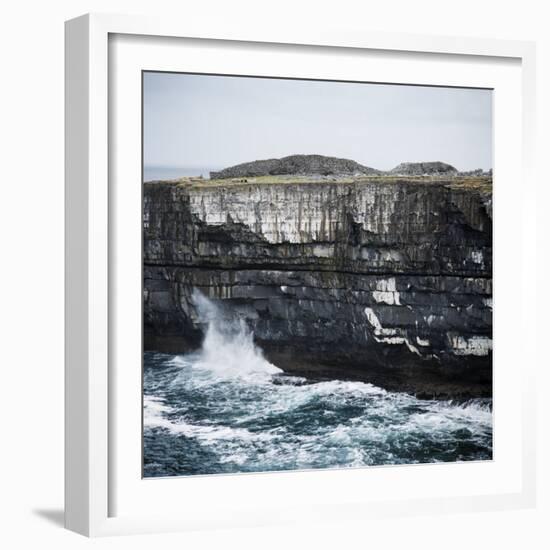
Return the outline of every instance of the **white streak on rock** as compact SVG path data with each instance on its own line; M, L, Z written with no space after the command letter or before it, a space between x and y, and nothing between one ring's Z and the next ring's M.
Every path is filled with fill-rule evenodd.
M451 346L455 355L463 356L467 355L484 356L488 355L492 348L492 339L485 336L473 336L469 338L465 338L462 336L452 333L448 333L447 336Z
M385 303L389 305L401 305L400 302L399 292L374 291L373 292L373 297L377 303Z
M397 329L393 328L382 328L374 332L378 335L389 336L395 335L398 333Z
M384 291L395 292L396 290L396 281L394 277L390 277L392 278L384 279L380 279L376 281L376 289L379 291Z
M372 309L367 307L368 308L365 308L364 312L371 326L377 330L381 330L382 326L378 318Z
M386 279L381 279L376 282L376 291L373 291L373 296L377 303L385 303L389 305L401 305L400 300L400 294L396 290L396 281L394 277Z
M417 348L409 342L408 338L405 338L405 343L410 351L420 356L421 354Z
M471 252L471 258L473 262L479 265L483 265L484 263L483 252L479 250L475 250Z
M407 337L403 336L397 336L398 331L394 328L383 328L378 318L372 309L373 308L365 308L364 312L369 322L374 329L375 341L382 343L397 345L405 344L410 351L418 355L421 355L419 351L415 346L411 344Z
M375 341L389 344L400 345L405 344L410 351L418 355L422 355L419 351L415 346L410 343L407 337L400 336L396 336L386 337L379 338L375 336Z

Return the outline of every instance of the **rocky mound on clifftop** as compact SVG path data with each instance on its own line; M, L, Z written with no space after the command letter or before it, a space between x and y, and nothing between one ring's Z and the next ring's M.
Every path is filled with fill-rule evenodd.
M409 162L401 163L390 171L391 174L409 176L438 175L456 175L458 172L456 168L451 165L438 161L433 162Z
M210 173L210 179L216 179L254 177L273 175L373 175L381 172L371 167L364 166L352 160L319 155L293 155L278 159L268 159L249 162L226 168L220 171Z

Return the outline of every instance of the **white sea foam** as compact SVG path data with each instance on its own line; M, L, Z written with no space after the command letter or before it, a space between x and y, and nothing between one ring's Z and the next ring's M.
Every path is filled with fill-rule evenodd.
M144 395L143 404L148 416L161 416L171 411L171 407L167 406L164 402L163 398L158 396L154 396Z
M237 441L241 443L260 441L270 441L274 437L267 433L254 433L242 428L235 428L226 426L204 425L191 424L181 419L172 421L164 419L165 421L156 423L155 426L164 428L174 434L183 435L201 440L204 444L217 444L224 441Z
M145 428L160 428L175 436L183 436L198 443L216 457L219 468L239 469L243 471L306 468L335 465L356 467L377 464L417 462L412 456L428 443L453 449L456 445L455 432L461 429L471 441L483 446L490 445L492 421L491 405L476 402L457 404L449 402L421 401L407 394L388 392L366 383L334 381L295 385L268 384L263 381L245 382L240 377L220 378L218 386L212 385L199 389L211 412L197 419L195 410L180 416L160 399L146 400ZM183 368L187 378L185 387L188 392L197 370L188 364ZM351 408L355 412L351 417L346 411Z
M423 462L437 460L469 460L492 455L492 411L490 401L478 400L460 404L440 401L423 401L407 394L390 392L367 383L335 380L310 383L303 378L287 376L263 357L261 350L254 344L253 335L245 321L230 314L200 294L194 296L200 321L208 326L202 349L195 353L162 359L165 368L153 367L145 371L144 426L148 437L156 437L157 432L174 438L171 449L182 448L182 456L192 456L201 473L269 470ZM365 315L379 337L388 337L373 311L367 308ZM159 442L148 450L155 468L164 468ZM425 454L424 448L438 449L433 456ZM185 473L185 463L176 473Z
M148 395L144 395L143 399L144 415L144 426L151 428L156 427L165 428L169 429L170 423L165 416L168 413L172 411L172 408L166 405L162 397Z

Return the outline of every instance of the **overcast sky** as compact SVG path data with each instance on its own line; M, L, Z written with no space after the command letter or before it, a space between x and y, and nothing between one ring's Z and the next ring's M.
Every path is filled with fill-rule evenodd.
M146 166L219 168L253 160L282 157L293 154L320 154L353 159L365 165L384 170L392 168L401 162L430 161L438 160L449 163L461 170L492 168L492 93L488 90L463 89L354 83L156 73L144 74L144 162Z

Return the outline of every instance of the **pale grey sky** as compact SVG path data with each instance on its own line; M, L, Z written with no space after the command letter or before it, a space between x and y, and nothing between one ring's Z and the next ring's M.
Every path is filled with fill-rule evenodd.
M196 75L148 72L144 74L144 165L149 166L219 168L253 160L282 157L293 154L320 154L353 159L365 165L384 170L392 168L401 162L430 161L438 160L449 163L461 170L492 168L492 92L488 90L335 82Z

